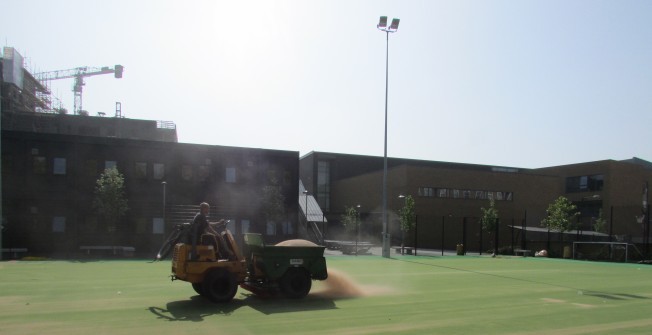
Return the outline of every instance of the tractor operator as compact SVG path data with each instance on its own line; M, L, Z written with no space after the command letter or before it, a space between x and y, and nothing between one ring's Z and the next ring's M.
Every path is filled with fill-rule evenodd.
M206 234L214 235L218 244L215 250L220 252L223 257L232 258L233 255L227 247L225 241L219 232L214 229L208 222L207 218L210 208L209 204L203 201L200 205L200 210L194 217L191 227L190 235L192 247L191 252L191 259L196 259L197 257L196 247L201 237L201 235ZM218 225L225 229L226 222L223 220L219 220Z

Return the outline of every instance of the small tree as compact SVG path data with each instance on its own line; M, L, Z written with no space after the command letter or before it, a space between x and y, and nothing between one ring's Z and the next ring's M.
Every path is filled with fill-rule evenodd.
M347 232L353 232L357 230L359 223L358 217L358 213L355 207L351 206L345 206L344 214L341 215L341 222Z
M494 232L494 255L496 255L498 247L497 246L497 239L498 235L497 232L499 216L498 215L498 211L495 207L495 203L494 198L490 199L490 204L489 208L481 207L482 216L481 217L482 226L483 230L489 233L490 236Z
M606 219L604 219L602 209L600 209L598 215L593 224L593 230L596 232L602 233L606 233Z
M358 253L358 245L360 224L361 224L358 210L359 206L351 207L345 206L345 211L341 218L342 223L347 232L355 234L356 247L355 252L357 256Z
M408 232L414 228L415 222L415 202L412 196L410 195L404 197L405 201L404 207L399 210L400 229L402 233L401 244L401 253L403 253L403 249L405 244L405 236Z
M568 231L575 227L576 223L576 218L579 214L576 206L566 198L561 196L549 205L547 210L548 216L542 220L541 224L550 230L559 232L559 240L563 243L563 232Z
M549 205L547 210L548 216L542 220L542 226L561 233L568 231L575 227L576 217L580 214L577 210L577 206L575 205L569 200L563 196L561 196Z
M285 199L280 185L275 177L271 177L267 186L262 187L262 207L265 218L268 223L273 222L274 224L282 222L286 219L285 204Z
M115 168L105 169L96 182L95 193L95 197L93 203L93 207L104 220L107 226L108 233L117 231L117 224L128 209L128 203L125 196L124 183L124 176Z

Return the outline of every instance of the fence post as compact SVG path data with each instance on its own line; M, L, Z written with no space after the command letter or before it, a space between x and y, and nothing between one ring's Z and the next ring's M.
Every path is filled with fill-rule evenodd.
M415 214L415 227L414 249L414 256L417 256L417 243L418 237L417 239L418 233L417 229L418 223L418 215Z
M511 252L513 255L514 249L514 218L512 218L511 233Z
M463 233L462 241L463 249L463 253L465 256L466 252L467 245L466 240L466 228L467 218L465 217L463 217L462 233Z
M444 226L445 228L445 217L446 216L442 215L442 221L441 238L441 255L444 256L444 246L445 236L444 238L445 231Z
M612 242L613 238L613 221L614 209L612 204L610 207L610 220L609 237L609 242Z
M522 220L522 243L521 241L522 248L523 250L527 250L527 244L526 235L527 229L526 231L527 224L526 226L527 218L527 210L525 210L523 222Z
M494 245L494 256L498 254L499 233L499 229L500 219L497 219L495 225L495 235L494 240L495 238Z
M483 247L482 245L483 239L483 233L482 220L479 222L481 223L480 226L479 243L479 255L482 255L482 251Z
M648 257L650 250L649 240L650 230L650 217L649 219L650 213L650 204L647 205L646 214L646 234L645 238L646 244L646 257Z

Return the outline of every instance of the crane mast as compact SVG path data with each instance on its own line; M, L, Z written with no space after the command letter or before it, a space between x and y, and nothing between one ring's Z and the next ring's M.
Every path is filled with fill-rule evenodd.
M46 72L35 73L33 76L45 86L49 88L49 82L54 80L74 78L73 90L74 96L74 114L78 115L82 113L82 98L83 86L85 86L84 78L97 75L110 74L114 74L114 78L122 78L122 74L124 67L121 65L116 65L113 67L102 67L100 68L87 66L64 70L58 70Z

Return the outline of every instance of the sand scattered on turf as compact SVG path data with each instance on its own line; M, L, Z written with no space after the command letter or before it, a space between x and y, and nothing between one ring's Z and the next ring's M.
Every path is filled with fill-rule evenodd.
M334 269L328 268L328 277L325 281L321 282L322 287L310 293L313 295L331 299L355 298L362 297L373 296L390 294L394 291L388 287L384 287L372 285L362 285L358 283L344 272Z
M595 305L586 304L576 303L572 303L572 305L582 308L594 308L598 306Z

